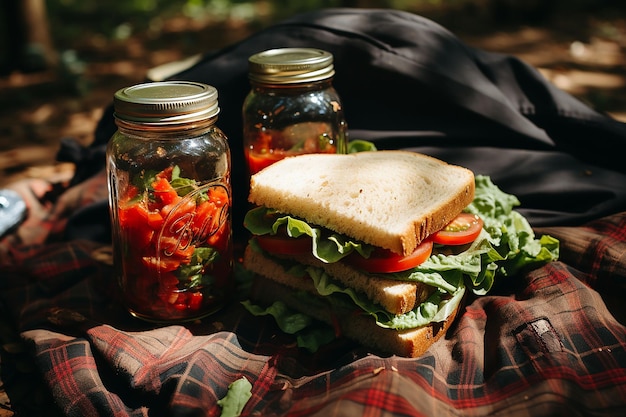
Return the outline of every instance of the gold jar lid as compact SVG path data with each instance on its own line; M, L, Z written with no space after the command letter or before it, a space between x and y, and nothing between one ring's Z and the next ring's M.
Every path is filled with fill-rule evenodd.
M333 63L333 55L326 51L313 48L278 48L264 51L253 55L249 58L249 79L253 82L272 84L288 84L314 82L328 79L335 74Z
M169 125L184 124L208 119L217 115L220 110L218 106L218 93L215 87L201 83L186 81L166 81L145 83L123 88L114 93L114 102L115 118L126 121L163 125Z

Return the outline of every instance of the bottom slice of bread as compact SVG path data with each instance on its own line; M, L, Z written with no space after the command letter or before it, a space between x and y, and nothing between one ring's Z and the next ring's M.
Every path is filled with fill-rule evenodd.
M373 353L382 354L392 354L405 357L418 357L424 354L429 347L445 334L456 316L457 310L445 321L414 329L399 331L378 326L372 316L332 304L322 297L311 295L309 302L303 302L301 297L294 297L294 291L303 290L303 286L288 286L284 284L290 281L300 281L303 277L296 277L290 274L278 263L267 257L255 255L254 262L247 262L244 256L244 267L257 274L251 294L252 299L263 304L270 304L275 301L282 301L289 307L335 327L344 336L372 349Z

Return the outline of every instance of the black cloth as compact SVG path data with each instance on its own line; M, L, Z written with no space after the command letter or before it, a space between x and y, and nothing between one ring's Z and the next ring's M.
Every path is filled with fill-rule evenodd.
M620 151L626 142L626 125L596 111L551 84L534 68L513 56L489 52L467 46L448 30L429 19L406 12L387 9L344 9L322 9L295 16L221 50L207 53L198 63L170 78L204 82L218 88L221 111L217 124L229 138L233 161L234 225L236 235L243 232L241 224L245 210L248 185L243 154L241 107L250 87L247 78L247 60L250 55L266 49L282 47L314 47L327 50L334 55L336 72L334 85L342 98L351 139L365 139L374 142L379 149L408 149L425 153L468 167L478 174L490 175L495 183L506 192L516 195L522 203L520 210L534 226L574 225L626 209L626 168ZM110 107L98 125L94 144L78 163L76 183L104 166L104 147L116 128ZM96 231L87 224L106 215L106 203L102 202L69 223L67 235L85 237L82 230ZM95 233L106 241L106 233Z

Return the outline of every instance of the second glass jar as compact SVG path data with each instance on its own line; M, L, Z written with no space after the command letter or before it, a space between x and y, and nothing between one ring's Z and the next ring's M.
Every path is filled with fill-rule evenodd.
M249 172L251 175L275 162L288 156L306 153L347 153L347 127L340 98L332 83L334 74L333 55L326 51L310 48L279 48L258 53L249 57L249 77L251 89L244 102L242 111L243 125L244 150Z

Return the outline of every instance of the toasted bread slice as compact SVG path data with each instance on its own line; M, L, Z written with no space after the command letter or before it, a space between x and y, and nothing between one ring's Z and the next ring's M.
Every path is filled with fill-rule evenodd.
M293 298L294 288L306 291L306 285L287 286L283 283L296 282L306 283L311 280L299 279L293 276L278 263L258 253L258 257L255 257L253 271L257 273L250 296L254 301L268 305L275 301L282 301L289 307L331 325L344 336L371 349L376 353L391 354L406 357L418 357L424 354L430 346L445 334L456 316L458 309L443 322L430 324L419 328L401 331L383 328L377 325L373 317L340 307L328 302L326 297L311 296L308 302L303 302L301 298Z
M249 200L253 204L270 208L304 219L312 223L403 255L410 255L426 237L442 228L466 207L474 198L474 176L471 170L446 163L430 156L408 151L374 151L349 154L311 154L294 156L277 162L251 177Z
M312 255L296 255L287 258L300 264L313 266L324 269L329 275L346 286L364 294L372 301L378 304L392 314L402 314L412 310L418 305L428 298L435 288L419 282L404 282L366 274L341 262L333 263L325 263L320 261ZM246 269L271 277L282 284L297 289L302 289L314 293L315 290L309 277L302 279L281 273L281 266L277 263L267 263L265 255L248 245L244 251L243 264Z

